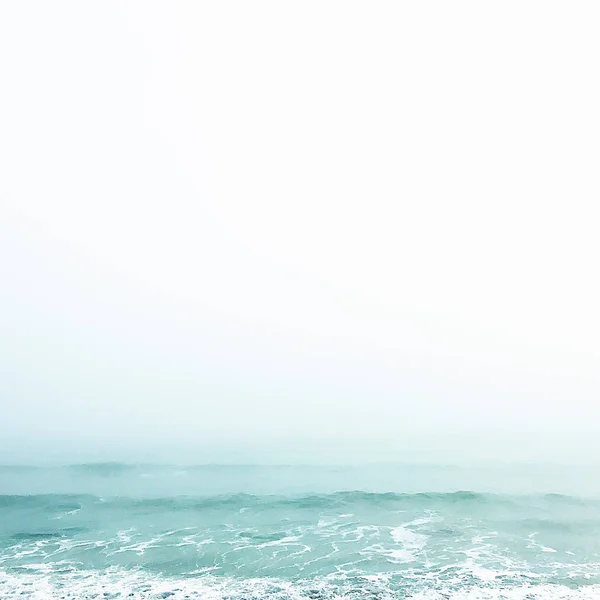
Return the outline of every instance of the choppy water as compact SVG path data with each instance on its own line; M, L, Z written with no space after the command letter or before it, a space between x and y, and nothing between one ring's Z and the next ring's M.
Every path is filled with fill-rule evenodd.
M293 467L169 467L104 464L43 469L0 467L0 598L75 599L205 598L210 600L293 599L473 599L480 598L543 599L600 598L600 497L589 484L595 470L520 469L480 470L422 467L374 466L357 468ZM471 491L453 489L469 482Z

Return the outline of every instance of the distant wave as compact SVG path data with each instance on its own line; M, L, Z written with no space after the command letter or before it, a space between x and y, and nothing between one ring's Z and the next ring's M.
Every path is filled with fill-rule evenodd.
M72 472L86 474L90 474L104 476L109 476L120 475L124 473L129 473L137 470L139 466L132 464L118 462L103 462L99 463L86 463L67 465L65 468Z
M44 470L46 467L31 465L0 465L0 473L8 473L6 474L15 473L34 473L41 470Z
M245 493L217 495L194 496L144 497L116 496L103 497L87 494L0 495L0 507L47 507L62 510L75 510L85 505L100 504L106 507L113 506L152 509L195 510L223 507L250 507L255 506L268 507L279 506L299 509L330 508L337 508L356 503L375 506L401 507L401 505L440 506L452 504L469 504L473 505L529 503L536 500L551 504L567 504L593 506L600 506L600 500L588 499L565 495L553 494L519 496L502 494L479 493L472 491L404 493L376 493L357 490L355 491L342 491L329 494L314 494L290 496L274 495L254 495Z
M50 506L62 510L73 510L81 508L81 500L87 498L96 501L97 497L89 495L53 494L17 495L12 495L0 495L0 508L5 507L39 508L40 507Z

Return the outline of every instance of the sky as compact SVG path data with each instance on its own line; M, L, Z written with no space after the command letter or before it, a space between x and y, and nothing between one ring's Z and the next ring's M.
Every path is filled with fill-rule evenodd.
M312 457L333 446L350 461L367 455L397 459L472 457L590 460L600 449L596 436L600 414L599 162L600 158L599 4L591 1L421 2L272 2L40 1L3 2L0 23L0 462L110 458L216 460L227 456L274 461Z

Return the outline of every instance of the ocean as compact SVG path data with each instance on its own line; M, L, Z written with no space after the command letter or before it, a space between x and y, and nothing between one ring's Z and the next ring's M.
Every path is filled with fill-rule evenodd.
M335 600L384 600L389 599L452 600L499 599L540 600L600 598L600 491L595 467L495 466L470 467L378 464L357 466L143 465L103 463L50 467L0 467L0 599L78 599Z

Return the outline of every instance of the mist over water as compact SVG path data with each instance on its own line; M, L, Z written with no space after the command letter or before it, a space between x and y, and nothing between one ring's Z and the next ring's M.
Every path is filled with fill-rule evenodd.
M592 0L360 2L331 0L275 1L22 0L0 4L0 600L588 600L600 598L600 280L598 272L600 93L598 73L600 5Z

